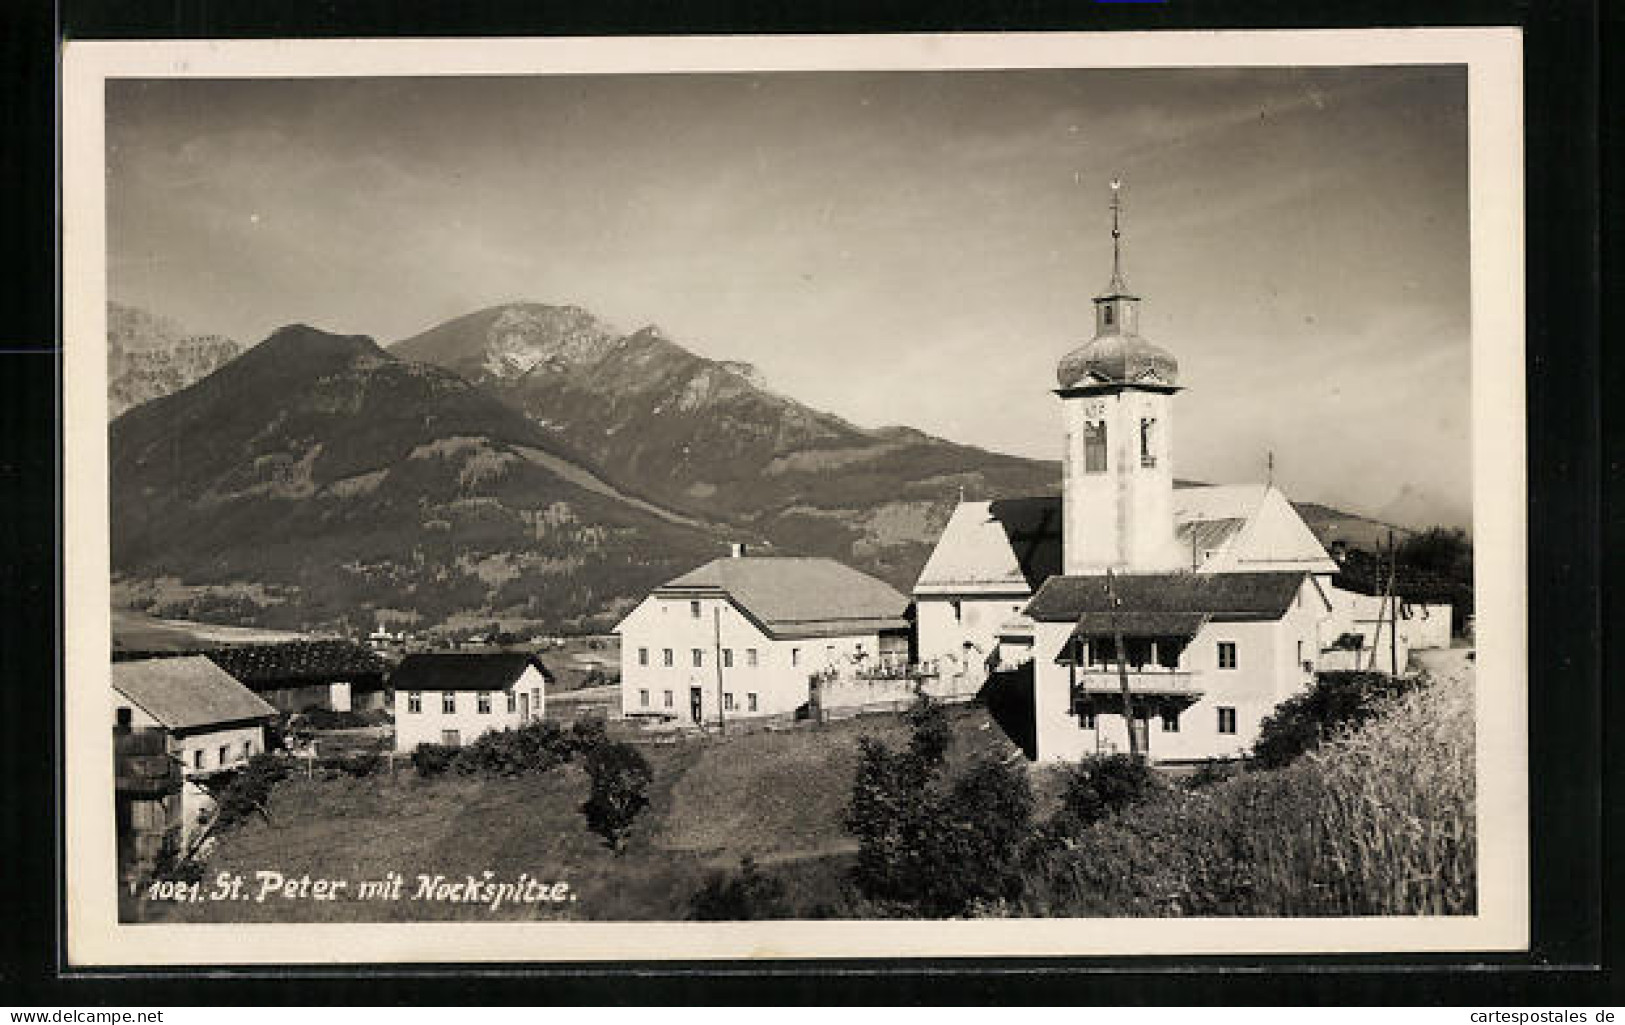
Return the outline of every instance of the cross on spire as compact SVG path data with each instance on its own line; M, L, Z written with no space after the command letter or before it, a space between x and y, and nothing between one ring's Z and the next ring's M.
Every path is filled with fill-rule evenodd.
M1108 288L1108 293L1112 295L1127 295L1128 289L1122 272L1121 251L1121 194L1122 180L1115 176L1110 183L1112 194L1110 207L1112 215L1113 266L1111 279Z

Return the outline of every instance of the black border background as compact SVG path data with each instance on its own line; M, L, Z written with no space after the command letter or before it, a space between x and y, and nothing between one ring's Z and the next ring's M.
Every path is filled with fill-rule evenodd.
M1605 530L1611 580L1624 573L1620 458L1604 441L1618 437L1619 410L1602 399L1625 394L1618 352L1600 347L1600 321L1620 304L1619 249L1598 227L1619 205L1600 185L1619 148L1618 69L1598 55L1623 51L1621 6L1577 0L1286 3L1195 0L1113 4L1080 0L893 0L641 3L630 0L399 2L360 0L68 0L61 5L15 0L0 11L0 211L5 263L0 279L0 613L0 995L4 1004L605 1003L1206 1003L1555 1005L1582 1010L1625 1002L1617 977L1617 893L1606 870L1620 845L1620 817L1607 798L1618 793L1619 759L1607 759L1602 739L1619 720L1602 682L1618 674L1619 657L1603 651L1604 629L1625 619L1600 584ZM300 968L209 973L63 973L58 812L60 389L56 191L56 66L59 39L692 34L1133 29L1407 27L1414 25L1515 25L1525 29L1529 454L1532 953L1508 956L1304 957L644 964L517 969L440 966L327 970Z

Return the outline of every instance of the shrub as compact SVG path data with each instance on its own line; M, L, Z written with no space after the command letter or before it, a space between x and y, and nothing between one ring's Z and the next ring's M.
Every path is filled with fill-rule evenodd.
M431 778L444 775L451 766L458 753L458 749L440 744L424 743L418 745L412 752L411 758L414 769L420 777Z
M1049 824L1049 832L1055 838L1072 837L1110 815L1161 795L1167 791L1168 784L1146 759L1129 754L1116 753L1088 757L1067 769L1060 808Z
M383 770L385 765L385 759L380 753L373 751L363 751L354 754L342 760L339 767L343 774L355 778L366 778L374 775Z
M761 872L753 857L747 855L741 858L738 874L734 875L719 871L713 873L691 899L689 917L694 920L713 921L737 921L791 917L783 881Z
M635 819L648 804L647 790L652 780L652 769L641 753L628 744L605 742L594 746L586 755L586 768L591 778L590 799L581 807L590 828L603 837L610 848L618 854L624 850L625 841Z
M860 762L844 824L860 841L854 877L865 897L899 914L940 917L969 914L978 906L1016 898L1023 887L1019 868L1031 830L1032 795L1024 772L994 758L982 759L949 783L941 779L950 734L941 706L922 704L910 717L914 727L907 750L895 753L870 737L860 740Z
M1310 690L1283 701L1263 722L1252 753L1258 768L1279 768L1318 746L1325 737L1368 721L1375 715L1383 700L1406 692L1415 686L1415 682L1374 672L1334 671L1319 673Z
M216 802L215 829L220 830L230 829L257 812L269 821L268 803L274 787L288 776L289 769L285 761L272 755L258 754L222 779L218 776L210 791Z

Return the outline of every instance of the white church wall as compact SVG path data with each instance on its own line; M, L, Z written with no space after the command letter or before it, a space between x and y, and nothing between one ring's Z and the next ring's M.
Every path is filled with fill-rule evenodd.
M922 661L947 657L969 661L984 660L997 648L997 628L1021 613L1030 596L1013 594L967 595L958 597L922 596L916 599L916 622L919 656Z

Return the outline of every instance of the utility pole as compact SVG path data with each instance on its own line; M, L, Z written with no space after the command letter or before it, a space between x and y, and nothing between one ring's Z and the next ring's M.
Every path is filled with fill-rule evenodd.
M1394 676L1400 676L1400 668L1397 662L1397 624L1398 598L1396 589L1397 583L1397 551L1395 546L1393 530L1389 529L1388 540L1390 567L1388 586L1390 597L1390 650L1391 666Z
M1110 621L1116 653L1124 716L1128 733L1130 755L1136 758L1142 757L1139 738L1135 728L1134 713L1130 684L1127 671L1125 646L1117 611L1118 601L1115 592L1113 572L1109 568L1106 573L1106 583Z
M717 686L718 718L719 732L725 732L724 676L723 672L722 651L720 641L720 605L713 607L714 641L714 660L716 668Z

